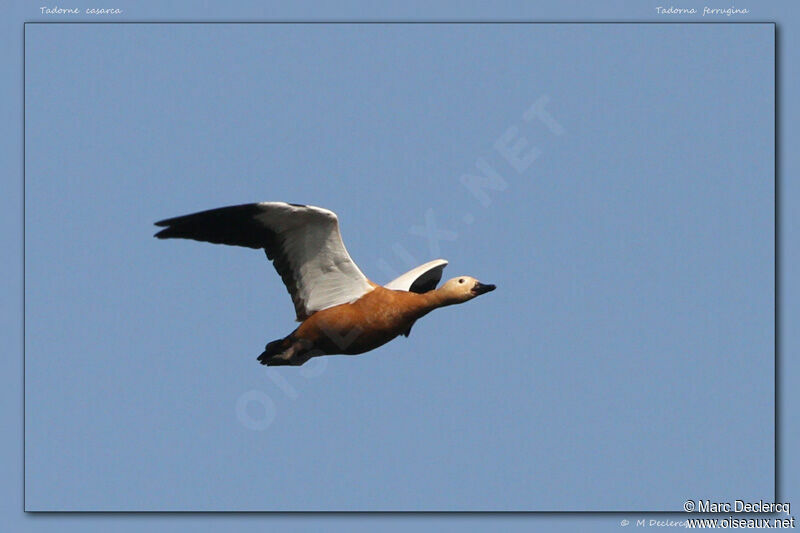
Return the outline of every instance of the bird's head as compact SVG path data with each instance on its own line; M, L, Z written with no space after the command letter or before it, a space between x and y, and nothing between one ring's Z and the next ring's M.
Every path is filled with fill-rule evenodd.
M465 302L485 293L492 291L496 288L495 285L481 283L477 279L467 276L460 276L449 280L441 286L438 290L446 299L450 303L460 303Z

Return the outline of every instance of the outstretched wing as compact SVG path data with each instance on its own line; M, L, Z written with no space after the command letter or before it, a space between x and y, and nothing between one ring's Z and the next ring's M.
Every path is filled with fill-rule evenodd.
M389 289L406 291L418 293L423 293L435 289L441 279L443 270L448 263L445 259L438 259L424 264L415 268L386 284L384 287Z
M233 245L265 250L268 259L272 261L288 290L294 304L298 322L317 311L356 300L374 288L350 257L342 241L336 214L328 210L316 207L278 202L263 202L219 208L164 220L155 224L165 228L156 234L156 238L183 238L219 244Z

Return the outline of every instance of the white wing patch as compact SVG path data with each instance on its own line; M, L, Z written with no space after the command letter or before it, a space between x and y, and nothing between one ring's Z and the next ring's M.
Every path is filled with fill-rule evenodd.
M445 259L438 259L424 264L413 269L384 285L386 289L416 292L425 292L435 289L442 276L443 270L448 263Z
M298 319L301 320L320 310L355 301L373 288L366 277L352 260L343 243L336 214L326 209L310 206L296 206L279 202L265 202L258 205L262 211L256 218L277 234L282 242L282 251L292 271L296 286L293 296L298 311Z

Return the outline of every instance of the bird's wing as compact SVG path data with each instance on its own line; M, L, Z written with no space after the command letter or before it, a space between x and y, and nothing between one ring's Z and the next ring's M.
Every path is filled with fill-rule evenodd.
M263 202L214 209L164 220L155 224L165 228L154 235L159 238L184 238L214 243L264 249L288 289L296 310L297 320L301 321L317 311L355 300L374 288L349 255L341 238L337 215L331 211L317 207L276 202Z
M422 293L435 289L441 279L443 270L448 263L445 259L438 259L424 264L415 268L386 284L384 287L388 289Z

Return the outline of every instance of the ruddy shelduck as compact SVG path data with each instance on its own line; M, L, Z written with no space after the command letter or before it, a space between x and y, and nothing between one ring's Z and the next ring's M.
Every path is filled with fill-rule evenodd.
M164 228L154 236L160 239L178 238L263 249L285 284L293 301L299 326L287 336L269 343L258 359L264 365L301 365L312 357L337 354L356 355L375 349L402 334L408 336L414 322L437 308L465 302L495 289L494 285L484 284L469 276L455 277L436 289L447 261L441 259L431 261L404 274L382 287L367 279L349 255L343 243L336 214L323 208L279 202L263 202L214 209L160 221L155 224Z

